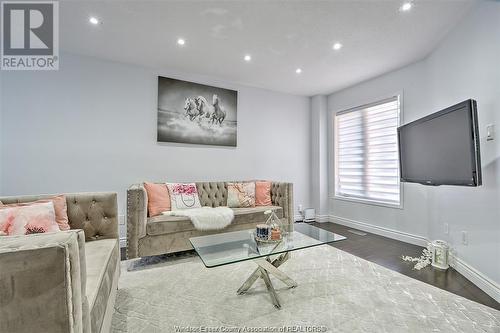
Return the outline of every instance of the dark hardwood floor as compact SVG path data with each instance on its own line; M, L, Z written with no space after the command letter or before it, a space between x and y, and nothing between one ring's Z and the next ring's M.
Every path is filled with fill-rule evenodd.
M418 246L337 224L333 223L312 223L319 227L347 237L347 239L342 241L330 244L332 246L400 273L410 277L432 285L493 308L500 310L500 304L451 267L445 271L435 269L430 266L420 270L413 270L413 263L401 261L401 255L408 255L414 257L418 257L422 254L423 247Z

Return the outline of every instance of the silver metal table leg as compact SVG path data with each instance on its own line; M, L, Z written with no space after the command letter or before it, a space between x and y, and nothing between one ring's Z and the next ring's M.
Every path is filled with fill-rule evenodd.
M259 266L243 284L238 290L237 292L238 294L242 294L244 293L256 282L259 277L261 277L261 271Z
M284 283L291 288L295 288L298 284L284 273L278 269L271 263L266 260L258 260L257 264L268 273L273 275Z
M271 297L272 302L276 308L280 309L281 307L278 296L273 286L269 276L267 272L264 268L260 267L262 277L265 283L269 293Z
M298 284L284 273L277 268L289 259L289 252L281 254L273 260L270 255L265 259L255 260L258 267L248 278L238 290L237 293L242 294L248 291L255 282L261 277L264 281L273 303L276 308L280 309L281 307L278 297L271 280L269 274L273 275L287 285L288 287L293 288L297 286Z

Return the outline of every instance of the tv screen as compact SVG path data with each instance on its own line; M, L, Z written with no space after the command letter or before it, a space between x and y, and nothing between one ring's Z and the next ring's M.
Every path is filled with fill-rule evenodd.
M445 185L478 186L482 184L481 173L480 153L476 101L470 99L420 119L404 125L398 128L399 149L401 181L418 183L428 185Z

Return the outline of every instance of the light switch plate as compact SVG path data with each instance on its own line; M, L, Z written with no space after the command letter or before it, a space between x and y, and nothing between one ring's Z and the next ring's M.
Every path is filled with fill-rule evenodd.
M495 132L494 124L490 124L486 126L487 134L487 141L491 141L494 140Z

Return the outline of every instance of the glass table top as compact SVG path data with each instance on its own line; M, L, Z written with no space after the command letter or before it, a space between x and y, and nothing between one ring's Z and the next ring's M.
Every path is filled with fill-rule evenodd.
M298 223L294 225L294 231L285 236L279 243L265 243L257 242L254 238L254 229L223 233L189 238L190 242L202 260L206 267L215 267L242 261L260 258L282 253L330 243L346 239L345 237L317 227L303 223Z

